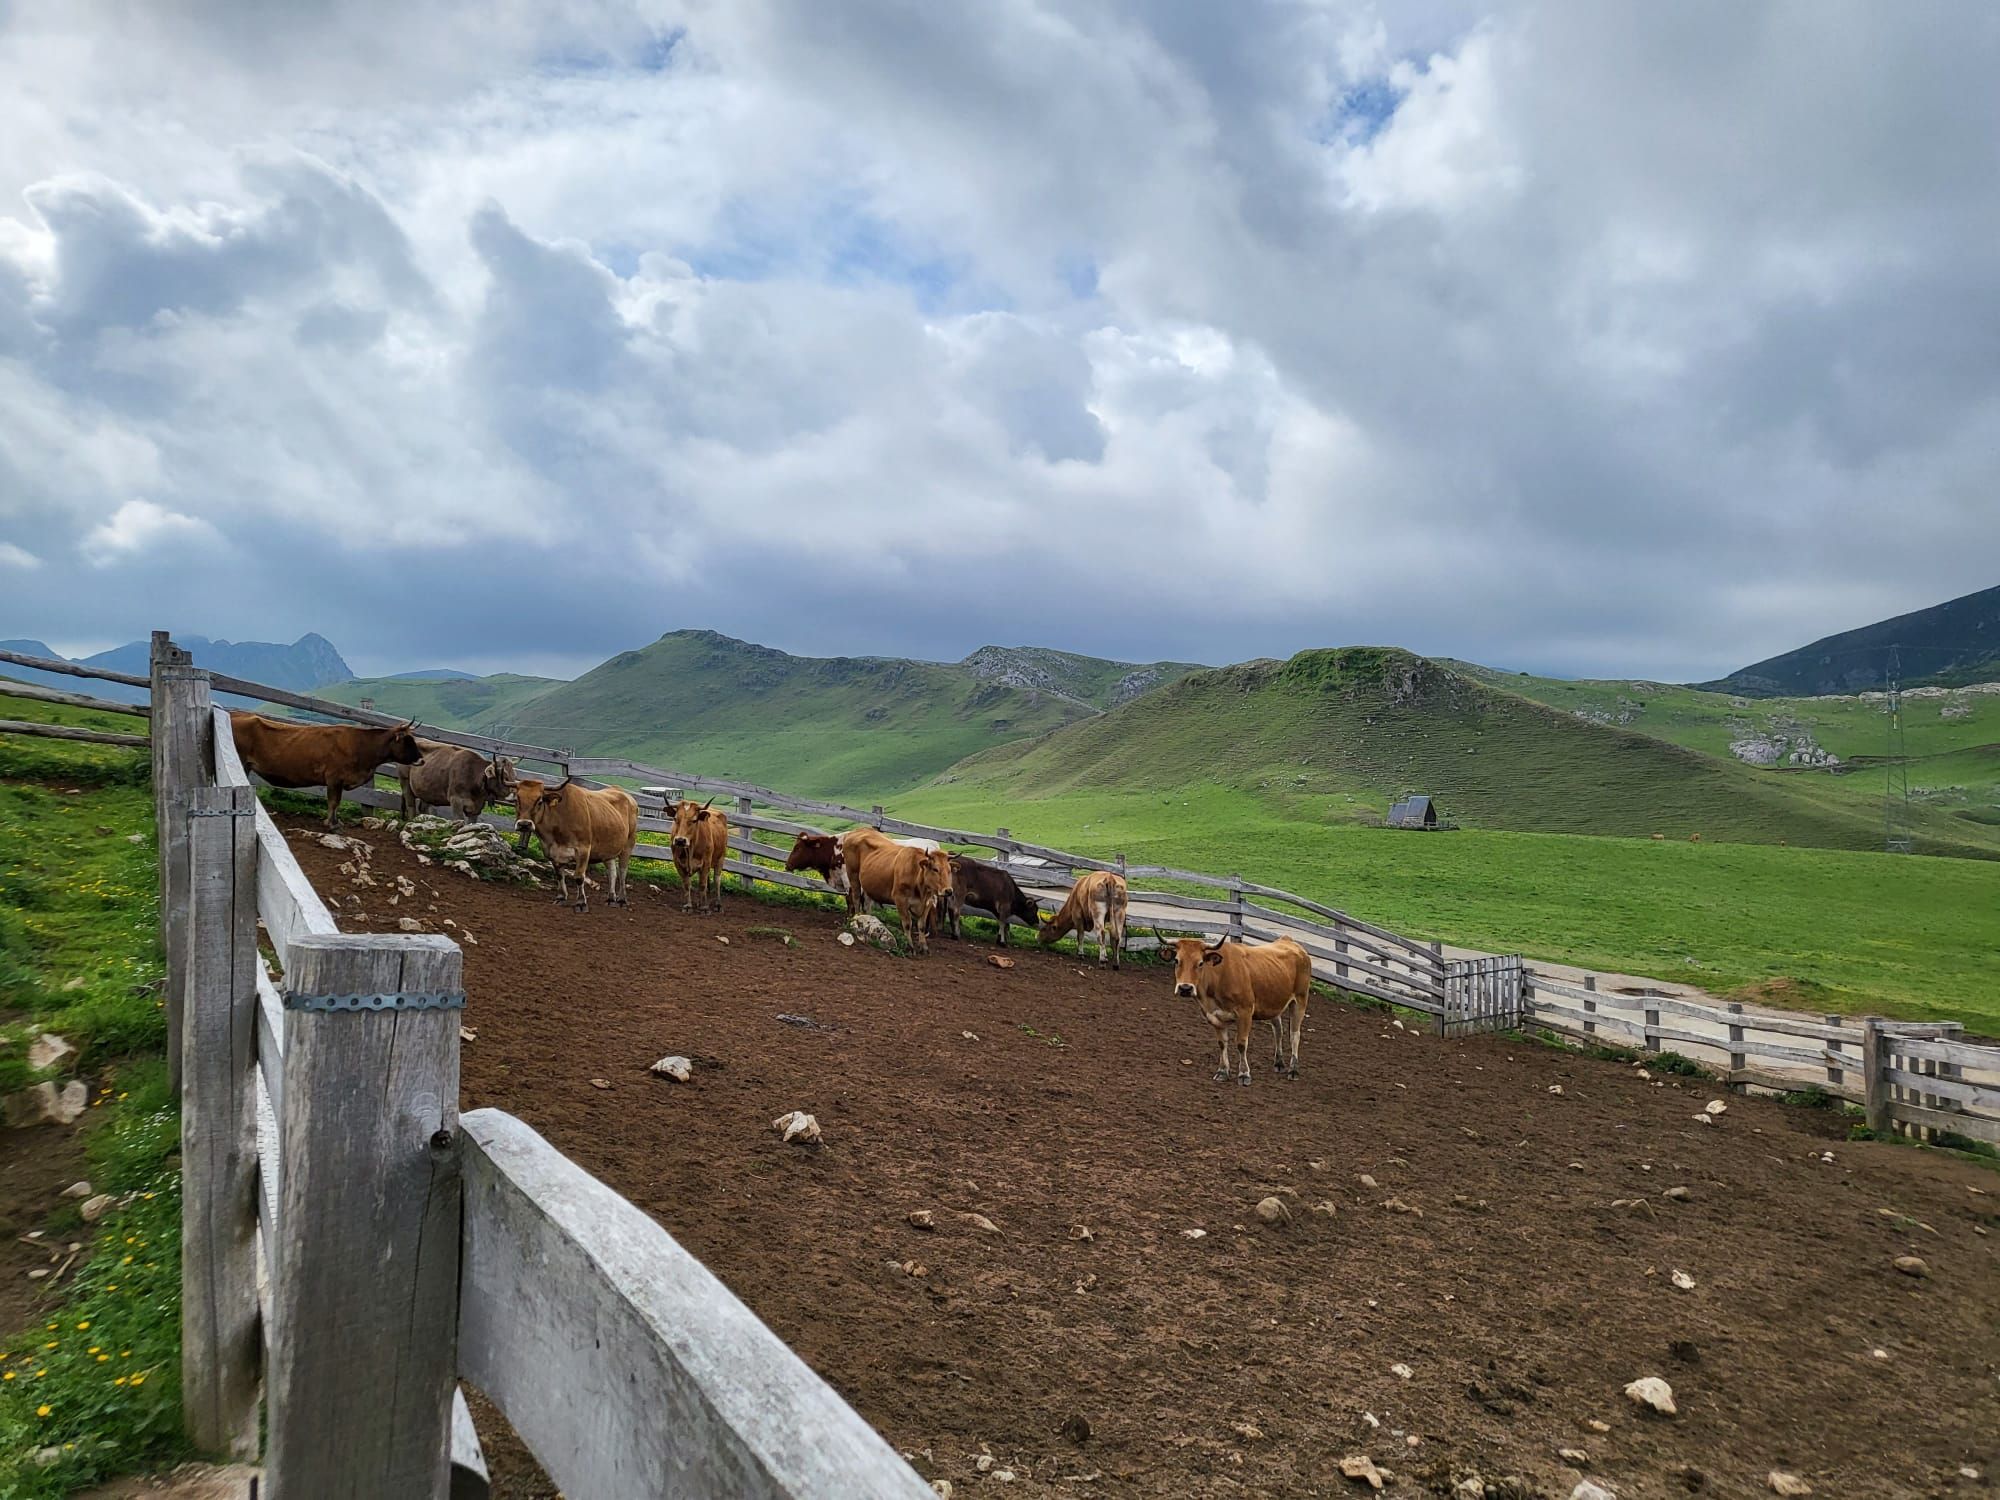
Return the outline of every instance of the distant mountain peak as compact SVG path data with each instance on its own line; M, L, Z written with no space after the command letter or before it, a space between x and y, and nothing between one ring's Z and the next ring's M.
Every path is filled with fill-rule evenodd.
M1954 685L2000 678L2000 585L1919 610L1822 638L1807 645L1747 666L1720 679L1695 686L1745 697L1794 697L1840 695L1885 687L1891 648L1896 648L1904 685Z

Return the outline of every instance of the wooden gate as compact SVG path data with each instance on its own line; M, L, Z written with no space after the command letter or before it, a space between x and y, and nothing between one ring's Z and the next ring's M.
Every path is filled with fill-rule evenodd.
M1521 1025L1525 969L1520 954L1447 961L1444 978L1444 1007L1440 1020L1440 1034L1447 1036L1511 1029Z

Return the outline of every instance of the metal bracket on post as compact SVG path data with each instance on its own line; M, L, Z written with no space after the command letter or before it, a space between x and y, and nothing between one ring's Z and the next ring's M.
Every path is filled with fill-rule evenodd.
M286 990L282 997L284 1009L313 1012L407 1010L415 1011L463 1009L466 1001L464 991L336 994L310 994Z

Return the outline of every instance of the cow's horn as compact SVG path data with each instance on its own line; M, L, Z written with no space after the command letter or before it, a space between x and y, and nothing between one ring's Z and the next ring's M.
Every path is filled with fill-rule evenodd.
M1227 940L1228 934L1225 933L1217 938L1213 944L1204 944L1204 951L1218 951L1224 944Z
M711 808L715 799L712 795L703 805L704 810Z

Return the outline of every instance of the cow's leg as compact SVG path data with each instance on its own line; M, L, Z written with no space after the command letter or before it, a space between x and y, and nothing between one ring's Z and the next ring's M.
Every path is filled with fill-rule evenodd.
M1286 1065L1287 1041L1286 1037L1289 1012L1289 1007L1269 1018L1274 1042L1274 1070L1283 1071Z
M326 788L327 806L325 825L329 830L337 828L337 815L341 802L343 789L336 783L329 783Z
M714 910L719 915L723 910L723 879L724 873L719 858L711 873Z
M1251 1081L1251 1071L1249 1057L1250 1039L1253 1027L1253 1017L1250 1008L1246 1006L1236 1016L1236 1035L1240 1064L1238 1083L1247 1087Z
M1212 1022L1219 1042L1220 1052L1218 1067L1213 1079L1218 1082L1227 1082L1232 1075L1229 1042L1229 1032L1225 1022Z
M1112 931L1113 944L1112 967L1116 971L1122 967L1122 957L1125 941L1125 929L1122 916L1117 919Z
M407 775L400 779L400 815L406 822L414 816L414 793Z
M1307 996L1301 995L1293 1000L1290 1033L1290 1053L1288 1077L1295 1080L1299 1075L1299 1057L1303 1026L1307 1005Z

